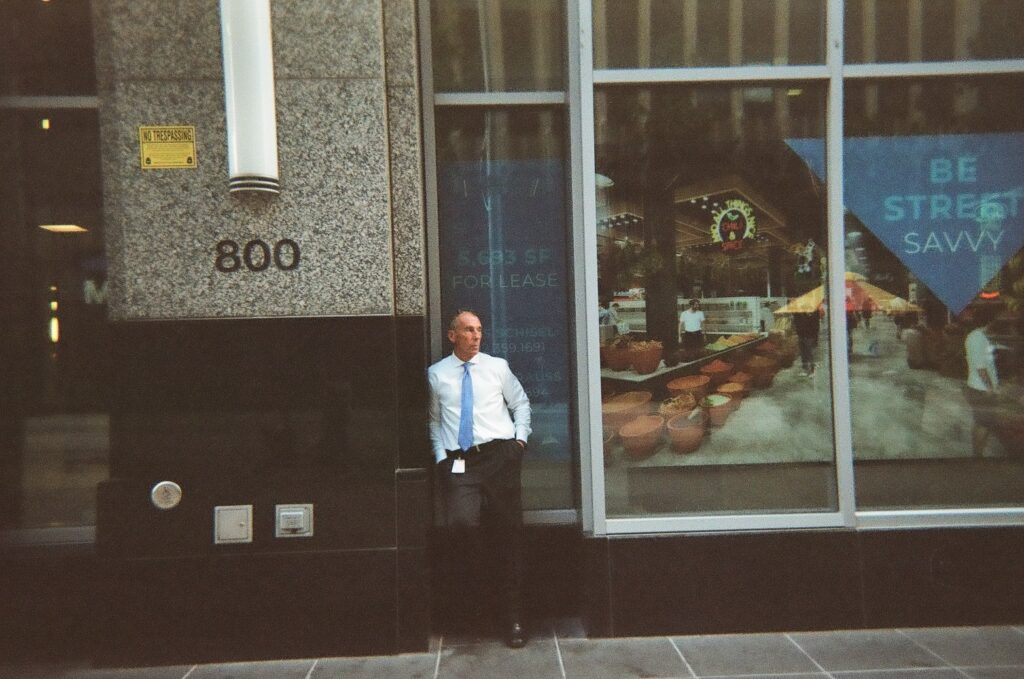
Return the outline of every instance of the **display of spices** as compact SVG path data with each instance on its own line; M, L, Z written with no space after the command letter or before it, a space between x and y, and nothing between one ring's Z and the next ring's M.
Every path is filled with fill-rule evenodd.
M646 409L647 404L652 398L651 392L645 391L630 391L611 397L602 404L602 413L604 425L611 428L618 428L630 420L644 413Z
M654 372L658 367L662 358L663 344L659 341L636 341L631 344L629 348L630 363L634 371L640 374L648 374Z
M678 414L669 420L666 424L673 451L679 454L694 452L701 444L705 431L706 413L700 408L695 408L691 412Z
M715 359L701 368L701 372L709 377L711 381L711 387L716 387L724 382L727 375L731 373L733 369L733 365L719 359Z
M771 358L762 355L758 355L750 359L746 366L752 377L751 384L756 387L763 388L770 386L778 366L778 362Z
M751 378L751 374L741 371L739 371L729 376L728 381L746 385L750 382Z
M600 347L601 356L608 368L612 370L620 371L629 369L630 365L630 354L629 352L632 342L626 335L619 335Z
M697 399L690 392L683 392L677 396L667 399L661 403L658 410L659 414L667 418L682 413L692 411L696 406Z
M696 399L702 398L705 395L710 379L707 375L688 375L676 378L667 383L666 387L673 396L685 393L689 393Z
M721 394L713 394L702 399L701 405L707 412L709 423L713 426L722 426L732 411L732 399L728 396Z
M639 417L625 424L618 432L626 456L636 460L644 459L653 454L661 441L665 421L662 417L655 415L648 415Z
M717 393L729 396L735 399L741 399L746 388L745 385L734 382L726 382L718 387Z
M633 341L628 344L631 351L638 352L647 351L653 349L657 349L659 350L663 348L662 342L654 340L643 340L639 341Z

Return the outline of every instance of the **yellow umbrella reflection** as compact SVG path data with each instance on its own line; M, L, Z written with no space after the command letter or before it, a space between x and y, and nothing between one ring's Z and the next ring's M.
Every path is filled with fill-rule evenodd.
M846 310L851 311L861 311L867 309L873 311L883 310L895 300L900 299L905 304L910 304L893 294L868 282L863 275L852 272L845 272L845 292ZM824 286L820 286L792 300L773 313L777 314L809 313L819 310L823 304L825 290Z

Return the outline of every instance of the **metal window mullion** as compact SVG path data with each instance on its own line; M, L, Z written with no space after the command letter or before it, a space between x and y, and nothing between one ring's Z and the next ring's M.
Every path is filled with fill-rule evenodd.
M23 109L27 110L46 109L65 109L69 110L82 109L99 109L99 96L0 96L0 109Z
M826 156L828 259L827 273L829 326L830 370L832 381L833 432L839 509L845 525L854 526L856 522L856 502L854 482L849 368L845 306L845 276L843 166L843 0L829 0L826 23L826 47L829 76L826 129Z
M923 528L952 527L962 528L975 527L1019 526L1024 524L1024 508L1006 507L1008 508L956 508L940 509L876 510L857 512L857 530L919 529Z
M825 80L831 75L828 65L811 65L809 66L745 66L723 67L680 68L628 69L605 69L593 71L593 82L599 85L628 84L681 83L697 83L704 82L713 83L759 81L764 82L802 80Z
M982 75L1017 74L1024 72L1024 59L1012 60L933 62L911 63L849 64L843 66L843 76L848 79L888 78Z
M594 77L592 50L592 0L570 1L570 60L579 60L570 70L576 72L570 80L570 107L574 201L573 216L574 277L577 293L575 297L577 394L581 456L581 487L584 530L597 535L606 535L606 504L600 393L600 376L598 322L596 192L596 173L594 115Z
M843 528L846 520L841 512L766 512L761 514L730 514L699 516L651 516L631 518L607 518L606 523L606 534L611 535L658 533L744 531Z
M434 106L430 10L430 0L419 0L420 68L423 127L424 186L426 229L427 301L430 361L439 359L443 350L442 345L439 248L439 224L437 182L436 128Z
M520 92L498 91L500 92L443 92L434 94L432 103L436 106L481 106L500 107L534 105L549 106L566 104L566 95L564 91L542 91Z
M523 520L526 525L575 525L579 520L579 516L577 510L573 509L546 509L544 510L524 510L523 515Z

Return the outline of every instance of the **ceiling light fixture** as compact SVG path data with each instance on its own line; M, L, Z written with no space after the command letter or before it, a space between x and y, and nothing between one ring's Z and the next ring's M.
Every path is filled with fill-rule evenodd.
M40 224L39 228L55 233L81 233L88 232L88 229L78 225L72 224Z

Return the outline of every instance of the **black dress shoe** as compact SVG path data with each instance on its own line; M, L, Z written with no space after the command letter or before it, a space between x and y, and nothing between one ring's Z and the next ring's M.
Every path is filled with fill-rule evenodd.
M526 643L526 636L522 625L518 622L511 623L507 630L506 643L508 647L515 649L522 648Z

